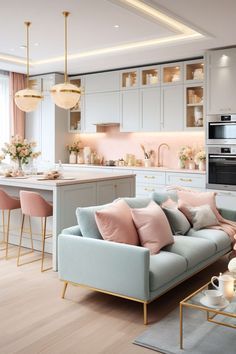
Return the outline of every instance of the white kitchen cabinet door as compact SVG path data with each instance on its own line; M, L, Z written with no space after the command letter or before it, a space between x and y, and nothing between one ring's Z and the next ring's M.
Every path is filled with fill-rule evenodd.
M121 91L121 129L119 129L123 132L136 132L141 130L140 113L140 94L139 90L129 90L125 91Z
M155 88L148 88L141 90L140 97L141 95L141 119L142 125L141 127L142 131L146 132L151 131L151 132L160 131L161 129L161 91L159 87Z
M85 97L85 110L84 114L85 124L85 131L88 132L96 131L95 124L108 123L115 123L120 124L120 92L108 92L106 93L99 93L87 94Z
M162 87L162 113L161 130L170 132L177 131L184 131L184 92L183 85L174 85L172 86L166 86Z
M107 92L112 91L119 91L119 83L120 79L119 77L120 75L118 71L113 71L109 72L86 75L85 78L85 93Z
M50 96L49 95L45 95L43 100L41 104L41 157L42 161L55 162L54 157L55 159L55 120L54 122L55 116L55 106L52 101Z
M236 113L236 102L235 98L236 86L236 48L230 48L232 49L223 50L211 51L207 53L207 114L221 114Z

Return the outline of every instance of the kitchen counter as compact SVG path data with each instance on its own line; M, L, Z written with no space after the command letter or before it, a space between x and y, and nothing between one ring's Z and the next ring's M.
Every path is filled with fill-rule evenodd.
M106 169L111 169L115 171L117 169L127 170L138 171L154 171L159 172L157 171L164 172L168 172L185 173L204 174L206 174L206 171L202 171L195 169L196 170L185 169L171 168L163 166L164 167L149 167L139 166L141 167L133 166L111 166L101 165L81 164L63 164L64 167L69 168L67 167L78 168L89 168Z
M42 195L46 200L53 202L53 218L48 218L47 228L47 232L53 234L52 243L50 238L46 242L46 252L52 253L53 257L53 269L57 271L57 238L62 229L77 224L75 211L78 206L83 207L108 203L119 197L135 197L135 175L128 172L126 174L120 173L107 173L77 171L72 173L68 171L64 173L65 179L51 180L42 180L42 176L24 176L26 178L0 177L0 187L13 196L19 196L20 190L36 191ZM21 214L20 210L13 210L11 218L10 243L19 245L19 234L21 218ZM33 230L34 246L36 250L41 250L41 218L33 218ZM29 247L29 235L24 235L24 246Z

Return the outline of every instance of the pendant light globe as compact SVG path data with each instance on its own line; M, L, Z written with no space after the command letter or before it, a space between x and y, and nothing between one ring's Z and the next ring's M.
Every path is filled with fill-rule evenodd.
M64 83L61 83L53 86L50 91L52 99L57 106L64 109L69 109L74 107L79 101L81 94L81 89L78 87L70 83L68 79L67 70L67 19L70 13L66 11L65 11L61 14L63 14L65 21L65 64Z

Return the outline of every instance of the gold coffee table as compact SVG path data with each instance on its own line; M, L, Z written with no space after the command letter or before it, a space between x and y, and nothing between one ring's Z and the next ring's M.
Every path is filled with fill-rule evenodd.
M230 301L226 307L222 308L215 308L209 307L201 303L204 296L204 291L209 289L211 282L209 282L199 289L190 295L180 302L180 349L183 349L183 307L189 307L197 310L206 311L206 318L208 322L212 322L216 324L225 326L233 328L236 328L236 320L235 324L227 323L227 318L236 318L236 296ZM224 322L214 319L216 315L224 315Z

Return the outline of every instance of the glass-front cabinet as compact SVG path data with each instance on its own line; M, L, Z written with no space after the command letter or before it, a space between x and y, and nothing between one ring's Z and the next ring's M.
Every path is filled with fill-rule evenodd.
M145 87L147 87L160 86L161 80L161 73L160 66L155 66L153 67L145 67L140 69L140 79L141 81L140 86L144 88Z
M129 69L131 70L121 71L121 89L133 89L138 87L139 85L139 69Z
M162 84L165 85L170 85L179 84L183 82L183 63L181 62L178 62L174 63L162 65Z
M204 59L195 59L197 60L184 61L184 96L185 118L185 129L189 130L202 130L204 126L204 64Z
M204 64L203 59L198 59L200 60L194 60L185 62L184 69L184 79L185 83L189 83L202 82L204 79Z
M70 133L80 133L82 130L82 108L81 108L83 104L82 105L83 99L81 95L79 102L74 106L74 107L69 110L69 115L68 122L69 120L69 125L68 129ZM77 86L82 88L82 86L83 82L82 77L75 77L70 79L70 83ZM83 93L83 88L82 91Z

